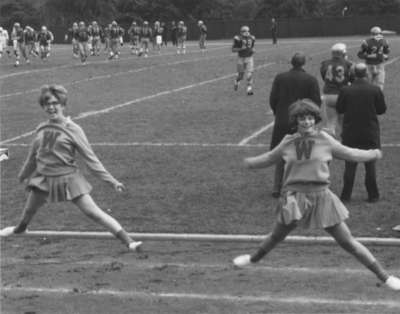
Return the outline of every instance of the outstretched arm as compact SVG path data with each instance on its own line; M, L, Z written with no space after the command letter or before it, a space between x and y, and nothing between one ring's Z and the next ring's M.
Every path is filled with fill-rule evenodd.
M251 169L265 168L271 166L277 162L282 158L282 152L285 147L289 144L293 142L294 140L300 136L298 133L290 135L286 135L282 140L279 145L278 145L272 150L266 153L253 157L249 157L244 160L245 166Z

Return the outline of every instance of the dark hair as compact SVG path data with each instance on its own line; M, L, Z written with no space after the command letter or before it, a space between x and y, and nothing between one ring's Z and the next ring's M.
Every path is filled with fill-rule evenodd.
M66 106L67 100L67 91L63 86L59 85L43 85L41 88L39 97L38 101L41 106L43 107L45 103L49 98L49 94L55 97L59 101L61 105Z
M297 118L301 116L310 115L314 116L316 124L320 122L322 120L320 108L311 100L309 99L300 99L302 100L298 100L289 106L289 123L292 128L297 128Z
M305 65L306 61L306 59L305 55L301 52L296 52L293 56L291 60L292 67L299 68Z

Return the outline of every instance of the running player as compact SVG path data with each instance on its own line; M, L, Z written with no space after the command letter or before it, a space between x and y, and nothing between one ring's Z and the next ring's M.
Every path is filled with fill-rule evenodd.
M14 22L13 28L11 34L11 38L13 46L13 49L16 60L14 66L18 67L20 63L20 59L21 55L25 56L25 52L24 33L23 29L20 24L20 23L16 22L15 24Z
M158 53L159 55L161 52L161 46L163 42L162 37L164 30L159 21L156 21L154 25L154 31L155 45L155 49Z
M71 28L69 28L67 33L65 36L65 41L68 41L70 38L71 40L73 57L78 59L79 55L79 39L78 41L79 33L79 27L77 22L74 22Z
M207 36L207 28L203 21L199 19L198 24L200 34L199 39L199 47L202 53L204 53L206 50L206 46L205 44Z
M388 58L390 51L389 45L386 39L383 37L381 28L377 26L371 27L371 37L363 41L357 56L361 59L364 59L367 65L370 82L378 86L383 90L384 86L385 76L385 72L384 63Z
M24 31L25 51L24 55L25 54L27 61L28 64L29 62L29 56L32 55L35 57L39 56L38 48L37 35L35 31L32 27L28 26L26 26Z
M91 27L89 31L91 33L89 34L92 40L91 41L91 55L98 56L100 55L101 43L101 38L103 37L103 33L102 28L98 25L97 21L93 21Z
M39 45L39 49L41 60L46 61L50 55L51 46L50 46L52 41L54 40L53 34L48 30L46 26L42 26L40 31L37 36L37 40Z
M237 76L234 82L234 91L238 90L239 84L246 72L247 88L247 95L253 95L253 91L252 87L253 83L254 61L253 55L254 51L255 37L250 34L250 28L247 26L242 26L240 30L240 35L236 35L233 40L232 52L238 53L237 68Z
M139 27L135 21L133 21L129 29L128 30L128 35L130 40L131 48L131 53L137 55L138 55L139 51L140 32L141 30L140 25Z
M124 34L124 30L118 25L116 21L111 22L111 27L109 31L110 33L110 46L109 59L118 58L119 58L120 52L119 48L123 43L122 39Z
M110 184L117 192L121 192L125 189L124 185L113 177L105 168L93 151L82 128L64 114L67 103L67 90L61 85L46 85L41 88L39 99L40 106L49 119L38 126L27 158L19 174L19 180L26 183L29 191L28 198L21 219L17 225L0 230L0 236L7 236L25 232L27 227L39 208L46 203L70 201L76 205L87 216L104 227L120 240L131 250L135 251L143 243L134 241L115 219L99 208L90 195L92 187L80 172L76 160L76 152L80 154L88 167L96 177Z
M177 54L186 54L186 46L187 32L187 28L182 20L178 23L177 32Z
M295 101L289 108L289 117L293 127L297 128L297 133L285 136L279 145L267 153L255 157L245 158L245 164L250 168L264 168L272 165L283 158L285 162L285 181L283 191L276 209L277 217L272 231L263 242L258 250L253 254L240 255L233 260L234 265L241 267L257 262L267 254L300 224L307 228L322 228L331 235L342 248L351 254L373 273L391 289L400 291L400 279L389 275L367 248L353 237L345 221L349 215L348 211L340 200L329 188L330 181L329 164L333 158L362 162L375 160L382 158L382 153L379 149L364 150L352 148L343 145L325 132L317 130L316 125L321 119L320 108L309 99Z
M139 56L144 55L144 57L148 57L149 49L149 45L153 35L151 27L149 25L148 21L144 21L141 30L140 34L140 38L141 48L140 46Z
M331 59L323 61L321 64L320 69L321 76L324 82L323 93L325 94L322 96L323 104L323 122L324 126L331 135L336 136L336 134L341 134L341 127L342 121L336 110L336 104L339 92L342 87L348 85L354 78L354 74L352 68L353 64L347 58L347 48L345 44L341 43L337 43L332 46L331 51ZM338 132L336 132L336 128L339 128Z
M89 32L84 22L80 21L78 26L77 39L79 51L79 54L82 64L85 64L88 56L89 54L88 42L89 38Z
M7 48L9 39L8 31L2 27L0 27L0 59L3 55L5 50L6 51L8 52Z

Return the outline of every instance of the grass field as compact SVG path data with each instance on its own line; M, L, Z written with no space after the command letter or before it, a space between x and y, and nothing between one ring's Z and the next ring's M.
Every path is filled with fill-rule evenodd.
M83 127L94 149L108 170L128 187L123 196L115 194L111 188L84 171L94 188L92 195L102 208L110 208L111 214L131 232L169 232L247 234L266 234L274 221L273 212L276 202L270 196L273 168L250 172L242 166L242 158L267 151L272 130L267 127L273 120L267 100L275 73L289 70L289 58L299 49L309 55L305 70L319 77L319 63L330 56L329 48L340 40L348 45L350 59L355 60L361 37L282 40L276 48L262 39L256 43L254 96L246 96L244 85L236 92L232 91L237 57L230 52L230 42L210 42L208 52L202 56L195 43L189 43L187 55L176 55L172 47L165 48L160 55L152 54L148 59L132 56L125 45L120 61L105 61L106 57L92 57L84 67L71 58L70 46L55 46L50 60L44 64L34 59L32 64L13 68L11 59L0 59L1 147L9 147L11 159L1 164L1 227L16 223L26 198L23 186L17 183L17 173L26 155L33 130L45 118L36 100L40 86L46 83L62 83L69 91L68 114ZM126 253L117 241L9 238L1 241L2 313L400 313L399 294L376 286L374 277L336 246L294 246L285 244L252 269L236 270L229 264L233 256L255 248L255 244L218 243L147 242L141 254ZM400 113L399 77L400 69L400 38L392 37L390 41L392 51L386 74L385 95L389 110L380 119L384 157L378 164L378 181L383 200L373 205L366 203L363 168L359 167L352 201L348 206L351 215L348 222L355 236L394 237L393 225L400 224L400 161L397 154L400 150L398 121ZM30 230L101 230L68 202L43 207L30 226ZM400 275L399 247L373 247L372 250L387 268ZM342 185L343 161L334 161L331 168L333 191L338 194ZM308 235L325 235L322 231L297 229L293 234Z

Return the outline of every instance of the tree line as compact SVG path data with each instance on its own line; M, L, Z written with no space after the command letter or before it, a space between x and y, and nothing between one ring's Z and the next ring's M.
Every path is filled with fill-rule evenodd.
M69 26L75 21L91 21L95 20L104 25L109 23L113 20L123 24L129 24L134 20L140 22L144 20L152 21L159 20L163 21L180 20L188 21L207 20L269 19L273 17L280 18L299 18L331 16L347 16L400 14L400 0L66 0L1 0L0 9L0 25L9 29L16 20L23 25L30 25L38 29L41 25L54 26Z

